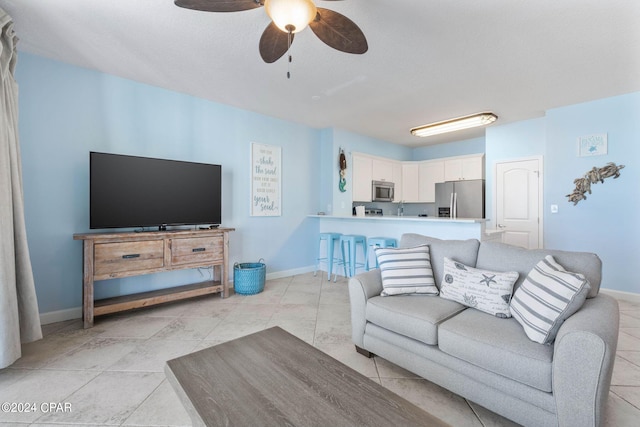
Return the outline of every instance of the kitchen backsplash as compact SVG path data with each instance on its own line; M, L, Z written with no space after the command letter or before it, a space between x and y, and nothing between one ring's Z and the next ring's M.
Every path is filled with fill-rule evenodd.
M404 216L415 216L427 214L430 217L436 216L435 207L435 203L406 203L402 204L398 203L382 202L369 202L371 203L354 202L352 207L365 205L365 209L377 208L383 210L383 216L398 215L398 208L403 207Z

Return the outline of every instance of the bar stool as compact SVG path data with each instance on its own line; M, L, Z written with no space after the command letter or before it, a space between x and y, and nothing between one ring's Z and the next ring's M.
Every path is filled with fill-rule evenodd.
M318 250L318 257L316 261L316 267L314 272L314 276L316 276L317 272L320 262L326 262L328 270L328 281L330 281L333 267L333 262L339 263L342 260L334 257L334 247L335 243L339 242L340 238L343 234L339 233L325 232L327 233L320 233L319 237ZM321 247L324 240L326 243L326 256L321 258ZM334 282L337 280L334 278Z
M367 243L369 250L373 249L374 253L375 261L375 268L379 267L377 256L375 256L375 248L397 248L397 241L395 238L379 237L373 237L367 239ZM368 264L368 258L367 260L367 266Z
M366 237L362 235L342 235L340 238L340 246L342 254L342 259L341 263L344 267L345 277L351 277L354 276L357 268L361 267L368 271ZM360 263L357 262L357 258L356 251L357 245L361 245L364 257L364 262ZM347 251L345 254L345 244L347 244ZM349 270L349 275L347 276L347 267Z

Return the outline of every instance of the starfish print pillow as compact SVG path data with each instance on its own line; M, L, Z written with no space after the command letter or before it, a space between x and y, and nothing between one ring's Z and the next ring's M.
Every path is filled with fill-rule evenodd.
M440 289L440 297L458 302L462 304L501 318L511 318L510 304L514 285L519 275L516 271L504 272L498 272L483 270L464 265L449 258L445 257L443 278Z

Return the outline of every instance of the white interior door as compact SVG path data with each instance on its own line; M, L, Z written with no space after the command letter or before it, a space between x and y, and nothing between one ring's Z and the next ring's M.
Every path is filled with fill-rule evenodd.
M500 162L495 165L496 193L496 227L505 229L502 242L531 249L543 248L542 235L542 158L528 159Z

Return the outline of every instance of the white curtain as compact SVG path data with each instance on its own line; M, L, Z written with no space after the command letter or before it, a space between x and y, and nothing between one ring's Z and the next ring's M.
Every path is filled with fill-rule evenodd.
M42 338L34 281L28 249L24 213L24 203L18 131L18 87L14 77L17 38L14 33L12 19L0 7L0 26L1 30L0 51L0 230L0 369L10 365L21 356L21 342L29 342Z

